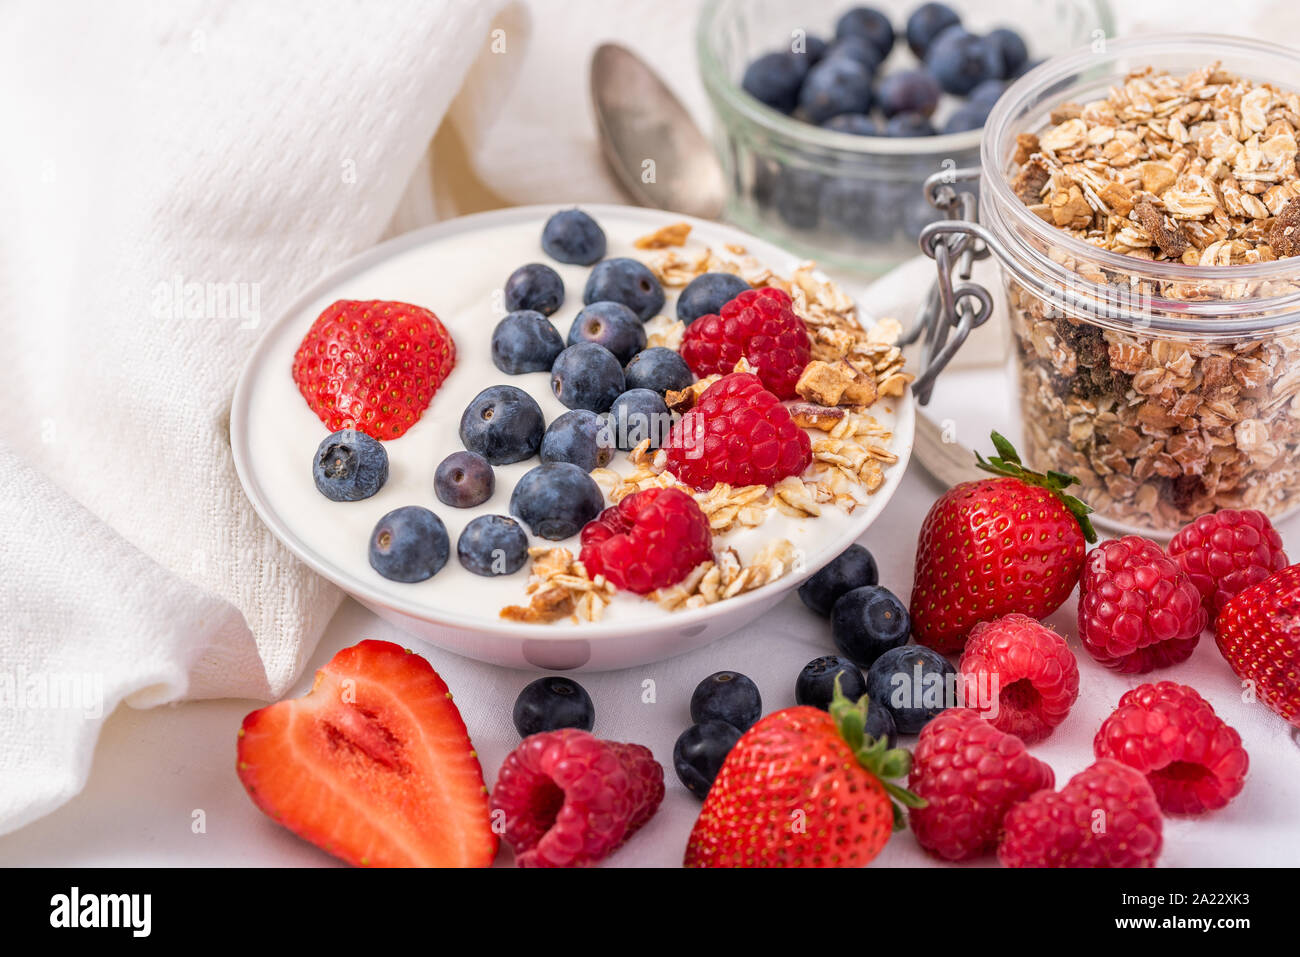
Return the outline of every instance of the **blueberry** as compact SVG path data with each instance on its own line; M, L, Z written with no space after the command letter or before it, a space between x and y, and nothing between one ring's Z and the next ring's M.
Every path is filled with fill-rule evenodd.
M817 35L805 34L803 38L803 46L802 50L792 48L792 55L803 60L809 68L824 58L829 48L828 42Z
M836 601L853 589L878 584L878 569L874 558L865 547L855 543L824 566L799 586L798 595L807 608L824 617L829 617Z
M1007 85L1006 81L999 79L989 79L982 82L971 91L968 100L969 104L978 104L991 108L1005 91Z
M780 217L790 226L797 229L813 229L819 225L821 194L826 178L818 172L794 167L781 167L773 192L773 203Z
M666 442L672 427L672 417L663 398L658 392L647 389L631 389L618 396L611 406L608 415L609 426L620 450L629 451L648 438L651 449L658 449Z
M799 112L809 123L820 124L833 116L843 113L869 113L872 103L871 73L857 61L844 57L830 57L811 68L799 94Z
M533 310L548 316L556 312L564 301L565 293L562 279L552 268L543 264L533 263L520 267L509 276L504 287L505 306L508 311Z
M670 391L681 391L695 382L695 377L678 352L664 347L653 347L642 351L632 358L625 368L625 384L628 389L650 389L663 395Z
M492 467L484 457L475 452L460 451L448 455L437 467L434 478L434 488L437 498L445 504L457 508L468 508L477 506L490 499L495 487L495 477Z
M580 342L567 348L558 357L552 368L551 384L554 395L568 408L604 412L608 410L615 399L625 391L625 382L621 363L609 350L594 342Z
M388 479L389 465L387 453L381 442L363 432L345 428L329 435L319 445L314 456L312 472L315 484L319 492L331 501L346 502L362 500L376 494Z
M601 301L586 306L577 314L570 327L566 344L571 346L584 341L594 342L607 348L621 363L625 363L645 347L647 338L644 325L631 309L619 302Z
M558 211L547 220L542 233L542 248L549 256L562 263L582 265L592 265L604 257L606 250L606 238L602 229L590 215L576 208Z
M877 104L886 117L909 112L929 117L937 106L942 92L935 77L925 69L909 69L890 74L880 81L876 91Z
M894 208L898 189L894 183L846 177L829 179L821 197L821 215L824 222L846 234L870 242L889 240L897 226Z
M1009 81L1017 79L1042 63L1043 59L1028 60L1006 78Z
M990 111L990 105L977 103L972 101L961 106L950 115L944 125L943 130L945 134L957 133L980 129L984 126Z
M514 386L496 385L483 390L469 404L462 415L459 428L460 439L467 449L478 453L492 465L508 464L529 458L537 453L545 427L543 414L539 405L529 394Z
M923 60L931 43L948 28L960 24L960 17L952 8L942 3L934 2L927 2L916 8L908 18L906 26L906 37L909 48L918 59Z
M945 92L964 96L986 79L1002 77L1004 70L1001 51L997 44L970 33L959 27L952 27L939 36L927 53L925 64Z
M866 684L861 672L853 663L836 656L827 656L808 663L802 671L796 683L796 700L798 704L828 710L833 699L835 676L840 675L840 691L849 701L857 702L866 692ZM868 709L864 731L871 738L885 738L890 749L896 745L897 734L892 715L886 707L868 698Z
M431 510L418 506L405 506L394 510L383 516L375 526L370 538L369 549L369 561L372 568L386 579L412 584L432 577L446 564L450 550L449 536L443 523Z
M522 520L535 535L550 540L561 540L575 535L601 512L604 502L600 489L585 471L572 463L552 462L542 464L525 473L516 485L511 497L509 511Z
M494 365L503 372L510 375L549 370L555 359L564 347L564 340L548 318L535 310L523 310L510 313L496 325L491 340L491 354Z
M998 48L1003 62L1002 79L1014 77L1029 62L1029 53L1026 43L1019 33L1009 28L1000 28L992 31L986 36L986 40Z
M688 325L701 316L709 314L718 314L721 308L741 293L751 288L748 282L735 274L719 272L707 272L698 276L687 285L679 296L676 307L677 318Z
M487 577L513 574L523 567L528 558L528 538L522 527L514 519L499 515L486 515L477 517L467 524L457 541L457 554L461 565L474 574Z
M955 705L955 669L942 655L924 646L907 645L884 652L872 665L867 675L867 691L872 701L881 704L891 712L898 732L905 734L916 734L934 717L946 708Z
M605 417L587 410L572 410L557 417L547 428L540 447L541 462L564 462L576 465L587 472L606 466L612 458L615 447L614 436Z
M584 304L602 301L614 301L626 305L644 322L657 315L664 305L665 297L662 286L649 268L639 261L629 258L615 258L600 262L592 269L584 290Z
M730 724L720 721L710 721L703 724L692 725L678 737L673 750L673 764L679 779L690 792L702 800L706 797L727 756L743 733Z
M869 7L856 7L845 12L836 23L836 37L842 39L851 36L857 36L867 41L880 52L882 58L887 56L895 42L894 31L890 20L884 13Z
M866 683L859 668L849 660L832 654L812 660L801 670L795 684L795 699L797 704L828 710L833 697L836 675L840 676L840 688L845 697L852 701L858 700L866 691Z
M822 60L829 60L835 58L846 58L857 62L867 70L868 74L874 76L882 65L884 58L875 46L863 38L855 36L851 36L838 40L830 45Z
M794 55L786 50L762 54L748 65L742 77L741 87L757 100L783 113L790 113L796 105L799 90L810 63L805 57Z
M773 202L781 171L780 164L769 158L756 155L750 157L750 176L749 193L755 203L765 206Z
M823 128L854 135L869 136L879 136L881 131L875 119L868 114L844 113L832 117L828 120L821 124Z
M595 713L591 698L582 686L570 678L559 676L548 676L534 680L524 687L515 701L512 717L515 728L521 737L567 728L589 731L593 728Z
M877 704L869 698L866 722L864 728L865 734L873 739L885 738L887 747L891 749L897 745L897 728L892 714L886 706Z
M721 721L732 725L743 732L753 725L762 714L761 696L755 683L745 675L734 671L719 671L702 680L694 691L690 703L691 720L699 725L711 721Z
M868 585L851 590L836 601L831 614L832 637L839 652L863 668L869 668L880 655L907 642L910 634L910 617L904 604L888 589L877 585Z
M931 136L935 135L936 131L929 118L919 113L904 112L892 116L885 125L885 135L889 137L910 137Z

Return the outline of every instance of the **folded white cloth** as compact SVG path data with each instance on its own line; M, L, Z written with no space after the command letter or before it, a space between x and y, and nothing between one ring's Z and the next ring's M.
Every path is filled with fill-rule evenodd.
M389 3L187 0L152 6L21 1L6 5L0 40L0 184L0 316L6 373L0 380L0 537L0 832L12 830L64 801L83 785L102 720L120 700L147 706L188 697L276 697L292 682L339 602L337 589L305 570L264 528L239 488L229 449L228 414L235 378L261 327L323 271L379 240L468 68L484 48L498 0L394 0Z

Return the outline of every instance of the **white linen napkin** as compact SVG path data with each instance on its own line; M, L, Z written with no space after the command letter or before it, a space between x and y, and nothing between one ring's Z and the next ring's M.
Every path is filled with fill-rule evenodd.
M382 4L355 2L177 0L163 5L19 2L6 5L0 45L0 285L4 373L0 381L0 833L15 829L64 801L83 785L102 720L122 699L142 707L190 697L277 697L292 683L340 600L337 589L305 570L263 527L240 489L231 459L227 419L236 375L261 328L321 273L379 240L471 62L482 52L501 0L396 0Z

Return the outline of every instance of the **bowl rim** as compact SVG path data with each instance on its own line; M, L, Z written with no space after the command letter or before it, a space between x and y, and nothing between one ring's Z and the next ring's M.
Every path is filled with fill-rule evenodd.
M640 636L647 632L701 624L721 615L768 600L797 586L823 566L811 563L757 589L699 609L667 613L665 618L636 618L621 622L516 623L432 608L424 601L396 600L315 552L302 541L271 505L261 487L249 445L250 399L272 342L312 303L325 296L338 284L391 258L433 241L449 238L482 227L536 221L539 227L551 214L576 204L550 203L506 208L459 217L414 230L371 247L332 268L293 299L263 331L243 362L231 402L229 433L235 467L242 488L258 516L276 538L311 569L365 605L381 607L429 623L465 631L537 641L610 640ZM855 515L844 514L839 533L826 544L827 562L860 538L887 506L903 480L913 447L915 403L909 389L895 403L896 423L891 451L898 456L884 484ZM802 260L772 243L727 224L707 221L677 213L616 204L580 203L580 207L598 220L602 215L642 217L650 228L683 221L705 231L723 230L760 258L792 265Z
M724 66L713 42L715 23L725 6L737 0L703 0L696 24L696 54L699 71L706 90L714 100L723 102L730 111L743 117L749 124L760 127L786 141L833 152L852 154L861 157L886 157L900 161L912 157L950 157L955 154L975 153L981 145L983 128L956 133L919 137L870 137L830 130L790 117L760 102L744 91ZM1114 29L1113 20L1107 0L1086 0L1097 14L1098 27L1109 35Z

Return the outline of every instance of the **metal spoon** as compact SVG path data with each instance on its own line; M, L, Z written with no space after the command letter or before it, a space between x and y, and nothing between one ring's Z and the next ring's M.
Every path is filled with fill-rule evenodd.
M648 64L622 45L606 43L597 48L590 63L590 90L605 159L621 186L637 204L712 220L718 219L724 207L725 187L721 167L707 138L700 131L683 105Z
M725 202L725 181L712 147L683 105L649 65L625 46L605 42L593 53L589 74L592 102L605 160L620 185L635 204L715 220L721 216ZM972 454L960 445L944 441L937 426L918 413L914 449L920 463L946 486L979 477Z

